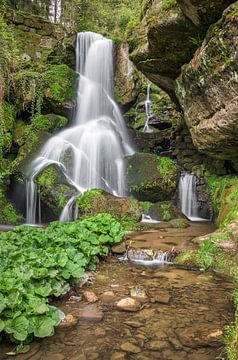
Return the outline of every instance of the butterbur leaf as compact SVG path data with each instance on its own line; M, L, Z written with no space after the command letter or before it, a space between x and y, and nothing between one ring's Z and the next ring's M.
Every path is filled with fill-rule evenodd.
M43 297L47 297L51 294L52 290L51 286L49 285L45 285L47 286L40 287L36 289L35 288L35 293L42 296Z
M35 324L34 335L37 337L42 338L46 337L51 336L54 334L54 322L50 317L44 316L40 316L35 319Z
M18 354L22 354L26 353L31 349L30 345L26 345L20 344L22 345L18 345L15 350L15 353Z
M27 340L26 339L28 335L28 329L29 323L28 319L24 316L23 315L18 317L17 318L12 320L8 320L5 325L5 329L4 329L7 333L12 334L15 339L21 341Z

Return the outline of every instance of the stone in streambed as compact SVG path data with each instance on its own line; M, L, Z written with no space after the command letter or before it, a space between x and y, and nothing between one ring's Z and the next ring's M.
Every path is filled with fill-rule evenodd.
M139 310L140 310L141 305L139 301L135 299L129 297L127 298L121 299L116 305L119 310L127 311L131 312L135 312Z
M101 295L100 300L103 302L101 303L108 304L113 303L115 298L115 295L113 291L107 291L105 292Z
M160 291L156 293L151 300L151 302L161 303L162 304L167 304L165 305L169 304L171 296L170 298L170 296L169 292L165 291Z
M119 352L114 352L116 353L112 353L110 360L124 360L125 358L125 353Z
M65 328L69 327L74 326L77 324L78 319L74 316L71 314L67 314L62 320L58 326L58 328Z
M85 300L89 303L94 303L98 301L98 298L94 292L90 291L84 291L83 294L84 300Z
M131 297L139 300L140 301L144 301L148 299L146 292L143 287L139 286L134 286L130 291L130 295Z
M123 343L120 348L122 349L120 350L122 350L129 353L133 353L135 354L140 353L141 349L139 347L128 341L128 342Z

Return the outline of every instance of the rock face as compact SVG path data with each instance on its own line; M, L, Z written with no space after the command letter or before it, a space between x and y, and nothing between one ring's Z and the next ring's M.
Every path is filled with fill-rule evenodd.
M137 200L132 198L122 198L114 196L108 193L101 189L95 189L87 191L83 195L83 196L77 199L78 210L78 214L79 218L86 216L93 216L100 213L108 213L117 219L121 221L132 221L136 222L139 221L143 211L142 208Z
M41 17L20 11L15 11L8 8L7 11L3 11L4 18L14 33L15 40L20 50L20 55L26 62L38 64L48 60L53 63L64 63L69 65L73 68L75 68L75 51L74 49L75 35L71 36L65 35L65 30L62 26L54 24Z
M238 2L234 2L224 13L222 18L214 25L210 28L204 41L200 49L198 49L192 61L187 65L183 67L182 73L177 82L177 95L184 112L185 120L191 134L195 147L200 151L218 159L231 161L233 167L238 171L238 99L237 95L238 89L237 73L238 69L238 56L237 52L238 36L237 26L238 22L237 9L238 11Z
M115 57L116 61L115 68L115 93L117 102L125 108L131 103L135 100L139 93L140 78L139 74L134 65L129 58L129 47L127 43L124 43L116 45L116 52Z
M200 1L192 0L177 0L180 7L185 16L189 18L193 23L194 25L199 26L203 26L205 27L210 25L214 22L218 20L222 13L230 4L234 2L234 0L204 0Z
M179 74L181 66L190 60L196 48L196 42L199 38L199 31L183 14L176 1L171 1L168 5L159 0L155 0L149 2L144 13L144 17L139 27L134 30L129 38L130 50L130 57L138 69L144 73L146 77L159 86L172 96L174 97L174 81Z
M144 153L138 153L127 158L127 181L129 190L137 199L144 201L150 201L154 202L159 201L170 200L175 194L180 173L179 174L179 169L175 163L169 158L156 156L156 155Z

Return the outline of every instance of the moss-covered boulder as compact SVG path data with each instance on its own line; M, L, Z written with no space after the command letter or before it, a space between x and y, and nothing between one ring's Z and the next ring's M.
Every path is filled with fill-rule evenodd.
M153 202L171 200L175 195L180 173L179 169L175 162L169 158L165 157L160 157L152 154L142 153L138 153L126 158L127 161L127 179L128 189L133 196L143 201L151 201Z
M123 198L114 196L108 193L101 189L94 189L86 192L80 197L77 199L78 213L78 217L80 218L88 216L93 216L100 213L109 213L115 218L122 222L126 225L133 225L133 223L137 223L140 219L143 212L142 206L140 204L136 199L132 198Z
M74 100L76 92L77 81L78 75L64 63L60 65L49 65L41 70L25 69L17 73L14 78L15 84L14 93L15 91L16 102L18 105L18 111L20 112L27 108L29 112L38 113L42 111L50 113L50 112L70 117L74 104Z
M238 99L237 95L238 89L237 72L238 72L237 49L238 2L236 2L225 10L221 19L215 24L211 26L201 47L197 51L192 61L182 69L182 73L177 82L177 95L184 112L185 120L191 134L194 144L198 151L204 153L217 159L230 161L234 170L238 171Z
M39 191L42 204L47 206L55 216L57 218L58 218L66 204L72 196L76 196L78 192L72 185L67 182L67 180L62 172L58 167L54 165L50 165L50 166L43 170L39 175L36 180L38 187L38 191Z
M155 0L151 1L147 1L147 5L144 9L144 16L140 24L137 28L133 29L129 37L130 51L130 57L138 69L143 72L147 78L159 86L172 96L174 97L175 78L179 75L181 66L192 58L194 52L198 46L200 34L198 29L183 14L180 8L175 0L167 1L160 1Z
M170 201L165 201L163 202L158 202L154 204L150 207L149 212L148 212L152 219L160 221L169 221L173 219L184 218L186 218L184 216L178 208Z

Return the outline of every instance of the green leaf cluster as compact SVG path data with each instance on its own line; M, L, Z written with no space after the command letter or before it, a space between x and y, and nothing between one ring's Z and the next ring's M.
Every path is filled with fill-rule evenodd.
M40 338L49 336L54 333L54 328L63 318L64 314L56 308L49 305L49 297L55 296L57 297L68 292L71 286L75 286L84 273L84 268L94 269L101 256L108 255L108 244L120 242L124 234L124 230L119 223L108 214L104 214L71 223L52 222L46 229L24 226L20 226L9 232L0 233L0 241L1 245L0 254L0 332L12 340L22 342L30 339L34 336Z

